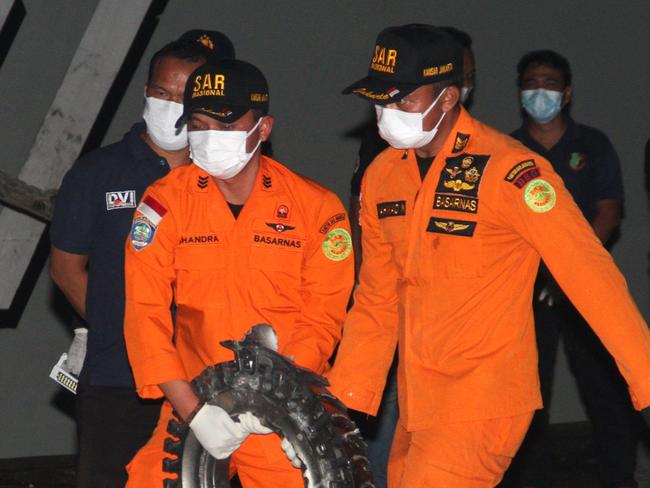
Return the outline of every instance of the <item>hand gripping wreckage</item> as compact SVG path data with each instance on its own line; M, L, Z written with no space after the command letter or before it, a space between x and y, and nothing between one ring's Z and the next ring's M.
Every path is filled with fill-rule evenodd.
M235 360L208 367L192 381L192 387L201 401L224 408L234 420L240 413L251 412L266 426L291 443L300 460L306 488L374 488L366 451L366 446L356 426L348 416L345 406L326 389L327 380L306 369L301 368L277 352L277 337L271 326L262 324L251 328L242 341L225 341L221 344L235 352ZM178 420L172 419L168 426L169 437L165 440L165 451L172 456L164 459L163 470L177 477L165 480L164 488L229 488L229 459L218 461L205 451L189 428Z

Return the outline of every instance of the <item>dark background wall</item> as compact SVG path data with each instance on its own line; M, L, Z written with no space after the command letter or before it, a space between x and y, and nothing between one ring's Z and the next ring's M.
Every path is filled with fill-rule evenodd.
M206 0L170 0L104 138L104 143L116 141L141 114L147 61L156 49L190 28L213 28L227 33L235 43L239 57L257 64L266 74L271 88L271 111L276 117L273 140L276 159L334 189L347 203L349 182L359 142L350 135L367 117L368 105L354 97L342 97L339 90L365 73L376 34L384 26L415 21L460 27L474 37L478 73L473 114L502 131L512 131L520 122L515 82L515 63L524 52L539 48L552 48L568 56L574 71L574 118L606 131L621 155L626 191L626 216L614 254L644 315L648 315L647 251L650 246L647 197L643 188L642 153L646 138L650 137L648 88L650 84L647 50L650 45L647 21L650 16L650 2L643 0L546 0L469 0L443 1L409 0L302 1ZM52 365L68 345L70 335L61 312L53 307L53 288L43 272L17 329L0 329L0 458L74 452L74 425L66 410L70 395L61 391L47 376ZM93 0L24 0L26 16L0 72L0 169L17 175L97 3ZM585 417L564 359L560 360L552 418L556 422L581 420Z

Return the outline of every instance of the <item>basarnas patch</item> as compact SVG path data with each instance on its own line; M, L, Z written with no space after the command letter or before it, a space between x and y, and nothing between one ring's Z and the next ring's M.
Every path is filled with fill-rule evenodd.
M544 213L550 211L555 206L556 200L556 193L552 185L543 179L537 179L530 182L526 187L524 191L524 200L526 204L533 212L540 213Z
M328 259L335 261L340 261L345 259L352 253L352 240L350 235L345 229L339 228L331 230L324 239L322 246L323 252Z
M144 215L140 215L133 220L132 227L130 233L130 240L132 245L136 250L140 250L148 246L153 241L156 230L156 225L152 222Z

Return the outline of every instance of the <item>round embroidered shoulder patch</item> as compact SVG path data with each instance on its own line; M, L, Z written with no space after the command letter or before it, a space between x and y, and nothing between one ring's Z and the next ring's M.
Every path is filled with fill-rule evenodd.
M544 213L552 209L556 202L556 194L552 185L543 179L535 179L527 185L524 191L524 199L528 207L533 211L539 213Z
M340 261L348 257L352 251L352 240L350 234L345 229L337 228L330 231L325 238L322 245L323 252L328 259L335 261Z
M156 227L147 217L141 216L133 220L130 236L131 243L136 250L140 250L150 244L154 238Z

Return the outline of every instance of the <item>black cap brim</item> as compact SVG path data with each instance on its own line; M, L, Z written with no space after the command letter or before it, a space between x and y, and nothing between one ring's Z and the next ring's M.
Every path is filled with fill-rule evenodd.
M368 76L343 89L342 94L355 94L377 105L386 105L391 103L395 103L418 88L423 85L414 84L396 83L391 80L385 80L374 77Z
M220 107L196 107L185 113L177 120L175 127L179 128L186 123L192 113L200 113L225 123L232 123L238 120L249 111L252 107L230 106L222 106Z

